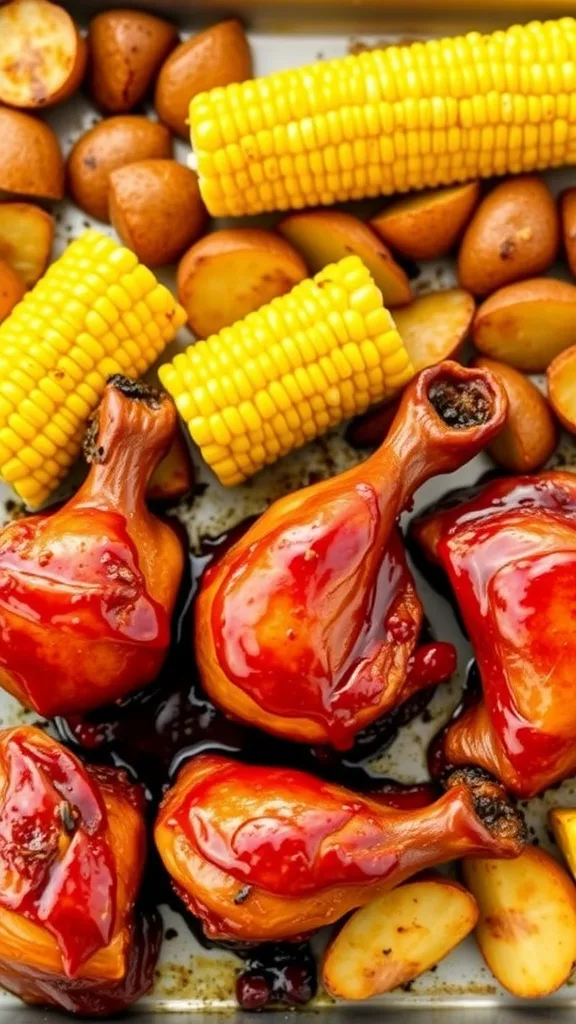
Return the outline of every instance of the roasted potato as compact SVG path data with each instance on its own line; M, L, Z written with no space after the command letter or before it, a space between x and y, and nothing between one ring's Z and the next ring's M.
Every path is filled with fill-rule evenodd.
M292 289L294 285L308 276L306 266L297 252L286 241L270 231L242 228L218 231L200 240L185 254L179 265L177 281L179 301L187 311L189 325L198 338L204 338L243 318L249 313Z
M452 187L422 192L394 201L380 213L370 220L370 225L383 241L399 253L414 260L429 260L438 258L446 254L456 245L478 202L480 195L480 182L471 182Z
M430 294L415 300L410 304L395 311L394 318L396 325L412 361L415 372L440 362L445 359L455 358L469 332L475 312L475 300L469 293L461 289L451 289Z
M484 357L474 360L474 365L491 371L503 386L508 398L508 411L505 426L487 449L496 464L509 472L522 474L531 472L541 467L553 454L557 441L557 429L549 404L538 388L524 375L510 366Z
M576 277L576 188L571 188L563 192L560 198L560 209L563 239L568 263L572 274Z
M548 368L548 394L550 402L554 411L565 428L572 433L576 433L576 345L563 352L555 358Z
M398 401L393 401L374 407L351 422L346 432L346 439L354 448L368 448L375 447L383 441L387 434L398 408Z
M481 353L526 372L544 372L556 356L576 342L576 287L563 281L545 278L536 278L502 288L483 303L477 311L472 328L473 341Z
M27 287L32 287L45 271L50 258L54 233L54 218L40 207L27 203L13 202L0 203L0 260L6 261L17 273Z
M143 11L121 9L102 12L92 19L89 26L88 38L90 57L89 83L91 95L98 106L106 113L127 113L143 100L151 86L163 62L178 40L176 28L165 20Z
M194 482L194 471L187 445L181 433L178 433L167 454L154 471L147 489L147 499L155 501L176 501L190 492Z
M458 257L458 275L461 286L478 296L483 296L513 282L538 275L550 268L555 261L559 247L560 231L559 216L553 196L545 183L536 176L520 176L507 180L496 186L479 205L464 235Z
M520 857L512 860L466 859L463 863L464 882L476 899L480 912L476 936L481 953L499 982L512 994L520 998L533 999L548 995L557 990L570 976L576 957L576 887L566 872L554 858L538 847L527 847Z
M576 808L555 808L549 811L548 817L549 823L557 843L570 869L572 875L576 877Z
M277 229L302 255L311 273L315 274L325 266L353 253L359 256L370 272L383 297L384 304L389 307L401 306L411 301L412 295L409 281L403 269L396 263L387 247L370 227L351 214L334 210L318 210L290 214L277 225Z
M0 107L0 190L47 199L61 199L64 194L64 164L59 142L53 130L46 124L35 117L18 111Z
M87 52L86 44L69 14L61 7L46 0L15 0L0 8L0 103L19 108L44 108L70 97L78 88L85 72Z
M196 35L179 45L170 55L162 66L157 80L155 94L155 105L159 118L179 135L189 139L188 116L190 102L197 94L215 87L243 81L252 77L252 59L249 44L238 20L229 20L220 23Z
M81 136L72 149L68 159L67 171L70 194L75 203L88 214L102 221L108 221L108 202L109 178L112 171L129 163L147 159L169 159L172 155L172 138L167 128L142 116L115 116L101 121Z
M22 280L11 266L5 261L0 259L0 323L6 318L13 308L20 300L23 296L25 291L25 286Z
M325 988L332 996L350 1000L366 999L389 991L412 980L439 962L471 932L479 918L475 899L460 885L439 875L412 881L389 891L353 913L329 945L322 964L322 980Z
M109 211L111 221L122 242L134 251L140 260L151 268L174 262L201 233L206 223L206 212L201 199L196 175L186 167L173 160L154 159L131 163L112 172L109 181Z

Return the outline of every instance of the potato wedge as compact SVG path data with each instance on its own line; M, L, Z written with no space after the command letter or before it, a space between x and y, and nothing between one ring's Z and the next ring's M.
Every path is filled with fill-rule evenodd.
M0 190L47 199L61 199L64 194L64 163L58 138L50 127L35 117L18 111L0 107Z
M147 159L169 159L172 155L172 138L167 128L142 116L129 115L109 118L99 122L78 139L70 153L67 166L69 188L72 199L83 211L102 221L108 221L108 204L109 178L112 171L129 163Z
M412 881L400 886L369 903L351 916L329 945L322 964L322 979L325 988L332 996L350 1000L366 999L389 991L412 980L439 962L472 931L479 916L474 898L461 885L439 876Z
M186 495L191 489L194 482L194 471L187 445L182 435L178 433L170 449L164 458L157 466L151 478L147 491L147 500L160 501L175 501Z
M560 211L563 239L567 259L572 275L576 277L576 188L570 188L562 193L560 197Z
M555 808L549 811L548 817L549 823L557 843L568 865L573 876L576 877L576 809L570 808Z
M464 235L458 257L458 275L461 286L478 296L483 296L513 282L538 275L550 268L556 259L560 237L559 215L554 199L547 185L536 176L518 176L507 180L496 186L479 205Z
M422 192L394 201L381 212L370 220L369 224L383 241L405 257L415 260L432 260L447 254L455 246L468 222L480 198L480 182L471 182L458 186Z
M39 207L28 203L7 202L0 204L0 260L7 261L17 273L27 287L32 287L45 271L51 255L54 233L54 219L49 213Z
M525 372L544 372L559 353L576 343L576 287L563 281L545 278L536 278L502 288L488 299L478 308L472 327L472 340L481 353Z
M370 227L351 214L332 210L319 210L308 212L298 212L285 217L277 226L278 232L301 253L311 274L315 274L324 267L353 253L357 254L368 268L377 286L382 292L384 303L388 308L407 304L412 298L410 283L403 269L396 263L387 247Z
M524 375L510 366L485 357L474 359L473 365L490 370L503 386L508 398L508 411L505 426L486 449L496 464L509 472L522 474L531 472L543 466L553 453L558 439L555 421L549 404L539 389Z
M198 338L204 338L245 317L249 313L292 289L297 283L308 276L306 265L290 244L271 231L243 228L218 231L200 240L184 256L179 265L177 280L179 301L187 311L189 325Z
M480 912L476 936L481 953L499 982L512 994L521 998L540 998L557 990L569 977L576 959L576 887L566 872L552 856L537 847L528 848L515 860L468 859L463 862L463 874L465 883L477 900Z
M395 311L394 320L412 361L415 372L447 359L455 358L469 332L476 308L474 298L467 292L461 289L451 289L430 294L416 299L409 305Z
M0 103L19 108L44 108L68 98L79 88L86 67L87 47L70 15L61 7L46 0L14 0L0 9Z
M88 40L90 55L89 88L94 101L105 112L118 114L128 112L143 100L163 62L178 40L177 28L165 20L143 11L121 9L104 11L93 18L89 25Z
M563 426L571 433L576 433L576 345L557 356L549 366L547 375L548 379L548 396L553 409Z
M189 140L188 113L191 99L199 93L220 86L244 81L252 77L252 58L249 44L238 20L232 19L220 23L196 35L179 45L169 56L161 68L156 85L154 102L159 118L178 134Z
M0 260L0 323L4 320L23 296L25 292L25 288L24 283L11 266L3 260Z
M134 251L140 260L150 267L165 265L175 261L200 234L205 226L207 215L201 199L196 175L186 167L173 160L141 160L113 171L109 179L109 207L110 219L122 242Z

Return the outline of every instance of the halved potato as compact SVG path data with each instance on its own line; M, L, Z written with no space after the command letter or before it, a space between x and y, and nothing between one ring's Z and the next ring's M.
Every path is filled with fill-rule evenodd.
M408 882L376 899L352 914L328 947L322 965L322 980L325 988L332 996L350 1000L366 999L391 990L410 981L439 962L471 932L478 918L478 910L474 897L455 882L439 876Z
M7 317L14 307L24 295L25 289L24 283L11 266L3 260L0 260L0 323Z
M409 305L395 311L394 320L413 364L415 372L447 359L455 358L469 332L476 308L474 298L467 292L461 289L453 289L433 293L416 299Z
M64 194L64 163L58 139L51 127L37 118L19 111L0 107L0 190L49 199L61 199Z
M545 278L537 278L507 286L497 291L478 308L472 327L472 338L477 348L484 354L526 372L544 372L559 353L576 343L576 287L563 281Z
M351 214L333 210L320 210L308 212L298 212L285 217L277 226L277 230L301 253L311 274L315 274L328 264L338 261L351 254L357 254L369 270L376 284L382 293L384 304L388 307L405 305L413 299L410 284L405 271L396 263L387 247L370 227Z
M0 9L0 103L21 108L44 108L67 98L78 89L85 71L87 54L86 44L69 14L61 7L46 0L15 0Z
M54 233L54 218L40 207L27 203L0 203L0 259L8 262L28 287L32 287L45 271L50 258Z
M416 260L429 260L438 258L446 254L454 247L472 214L480 196L480 182L472 182L457 186L422 192L394 201L380 213L370 220L370 225L383 241L404 256Z
M576 809L570 808L555 808L549 811L548 819L558 845L572 873L576 878Z
M554 411L565 428L572 433L576 433L576 346L573 346L556 357L548 368L548 394L550 402Z
M242 228L218 231L200 240L185 254L179 265L177 280L179 301L187 311L189 325L198 338L204 338L239 320L279 296L285 294L308 275L306 266L297 252L283 239L271 232L260 229Z
M508 365L485 357L474 359L474 365L492 372L503 386L508 398L508 409L505 426L486 449L497 465L512 473L525 474L540 468L552 455L557 443L557 430L550 406L541 392L526 376Z
M528 847L514 860L466 859L463 863L464 882L476 898L480 911L476 936L482 955L499 982L515 996L528 999L540 998L557 990L570 976L576 957L576 887L566 872L552 856L537 847Z
M89 26L88 38L90 53L90 91L97 105L107 113L125 113L134 108L146 95L163 61L178 41L178 35L175 27L167 21L144 11L121 9L101 12L92 19Z
M178 433L168 453L155 469L147 489L147 499L158 501L175 501L188 493L192 488L194 481L194 472L192 463L186 443L182 435Z

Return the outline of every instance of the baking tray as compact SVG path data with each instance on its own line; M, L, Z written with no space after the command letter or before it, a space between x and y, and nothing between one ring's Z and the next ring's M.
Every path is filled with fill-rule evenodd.
M362 0L352 5L343 0L295 0L290 6L280 0L206 0L202 2L143 0L130 6L152 9L177 21L184 35L207 22L236 12L248 28L258 74L345 54L358 47L461 32L478 26L486 30L533 15L543 17L576 12L576 0L562 4L518 0L440 4L430 0L399 5L380 0ZM557 1021L576 1007L576 989L569 983L551 998L530 1005L508 997L484 965L473 939L467 940L433 971L423 974L407 991L399 990L368 1004L338 1004L322 994L297 1018L299 1022L375 1020L402 1011L404 1024L423 1019L420 1011L426 1010L426 1023L502 1024L506 1022ZM322 438L231 491L222 488L193 452L200 489L192 504L181 504L175 511L196 547L204 536L216 536L247 517L261 512L273 499L313 480L338 472L363 459L363 454L348 446L341 431ZM162 906L165 927L178 933L164 944L154 991L131 1012L139 1024L153 1024L162 1012L183 1011L191 1023L237 1020L243 1024L262 1020L262 1015L238 1012L234 997L234 981L240 962L230 954L201 948L177 913ZM416 572L419 590L435 635L455 643L459 654L459 671L450 683L439 687L425 714L404 728L376 765L383 774L408 783L426 778L426 746L456 705L471 652L456 623L451 606ZM90 102L82 95L45 116L60 134L65 151L99 117ZM576 803L576 779L524 805L533 837L550 850L550 839L543 825L548 807ZM480 456L456 473L432 480L416 494L415 512L452 488L473 484L491 467L487 458ZM58 225L55 255L83 230L93 224L110 232L64 201L53 206ZM25 1007L14 997L0 991L0 1018L12 1024L70 1019ZM416 294L455 285L454 263L425 264L413 283ZM4 727L30 719L16 702L0 691L0 724ZM553 462L576 470L576 445L564 437ZM82 23L93 11L111 6L91 0L66 4ZM546 176L554 191L576 184L576 171L562 170ZM168 357L191 340L185 329L166 353ZM252 218L218 224L273 223L274 218ZM190 148L178 141L175 155L184 163ZM0 483L0 513L11 495ZM173 288L174 273L168 269L159 276ZM279 1010L273 1020L295 1019L293 1015Z

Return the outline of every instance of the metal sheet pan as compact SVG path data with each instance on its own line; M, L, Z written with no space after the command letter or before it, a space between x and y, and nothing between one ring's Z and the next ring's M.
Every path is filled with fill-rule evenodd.
M352 5L342 0L295 0L290 6L280 0L207 0L203 3L144 0L131 4L174 16L186 32L225 13L239 12L248 25L257 74L344 54L360 42L385 44L406 36L422 38L461 31L480 25L489 28L535 14L542 17L576 10L576 2L560 4L546 0L492 0L488 3L435 4L432 0L400 5L377 0L364 0ZM404 1011L405 1024L413 1020L412 1010L427 1009L429 1021L502 1022L509 1017L520 1024L534 1020L559 1020L562 1013L576 1007L576 991L570 983L554 996L532 1008L511 999L495 982L470 938L436 969L421 976L408 992L397 991L367 1006L349 1005L333 1008L330 998L320 993L314 1005L322 1019L341 1020L375 1019L387 1011ZM192 506L181 505L176 512L187 528L193 545L203 536L219 534L247 516L259 512L276 497L321 476L340 471L362 458L337 432L306 447L232 492L221 488L197 457L198 478L208 486ZM177 914L163 907L166 927L177 931L177 937L165 942L154 992L135 1009L140 1022L150 1024L153 1011L186 1011L191 1022L229 1020L236 1007L232 989L239 962L232 955L201 949ZM438 636L456 643L459 653L459 672L452 682L438 689L427 714L406 727L378 764L382 773L406 782L425 778L425 746L455 706L470 650L459 630L449 605L421 579L417 581L431 623ZM98 118L95 109L82 95L47 115L68 151L74 140ZM576 801L576 781L570 781L525 805L529 823L537 840L549 848L551 843L543 825L547 807ZM482 455L455 474L431 481L417 493L415 511L453 487L474 483L490 465ZM57 254L92 221L66 201L57 205ZM455 284L454 265L448 261L423 266L414 288L420 293ZM13 1024L47 1018L39 1011L27 1010L14 997L0 993L0 1017ZM0 723L6 727L28 717L14 701L0 692ZM564 438L554 463L576 467L576 446ZM576 182L576 171L563 170L548 177L555 191ZM76 3L75 13L84 20L88 12L111 5L93 0ZM237 1012L234 1018L244 1024L262 1017ZM184 162L188 147L179 141L176 155ZM190 343L185 330L170 349ZM303 1012L299 1021L317 1021L318 1013ZM0 484L0 510L10 495ZM161 277L173 286L174 274L167 270ZM276 1019L288 1019L281 1011Z

